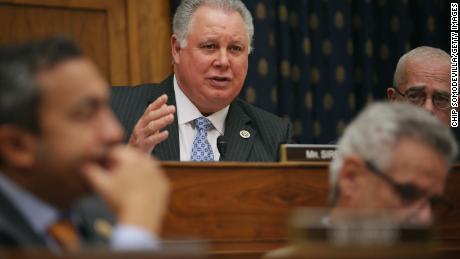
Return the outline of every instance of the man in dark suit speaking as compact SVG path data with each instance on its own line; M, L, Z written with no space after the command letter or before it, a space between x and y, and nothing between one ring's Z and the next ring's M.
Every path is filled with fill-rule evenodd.
M126 87L113 87L112 106L127 130L130 144L139 148L147 153L152 153L162 160L201 161L278 161L280 144L291 142L292 128L290 123L276 116L255 107L237 98L241 90L247 73L248 61L254 29L251 14L240 0L188 0L182 2L174 15L171 45L174 64L174 75L157 85L142 85L134 88Z

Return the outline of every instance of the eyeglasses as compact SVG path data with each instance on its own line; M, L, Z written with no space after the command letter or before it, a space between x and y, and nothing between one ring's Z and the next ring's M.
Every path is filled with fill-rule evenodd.
M403 93L398 90L397 88L392 88L400 95L406 98L410 102L418 106L423 106L427 98L427 96L426 92L420 89L409 89ZM442 110L446 110L450 108L450 98L448 94L441 93L435 92L432 96L432 102L434 106L438 109Z
M444 196L438 195L428 197L426 192L417 186L413 184L409 183L399 183L384 173L371 163L365 160L366 167L375 175L379 177L391 185L393 189L397 192L403 203L406 205L412 204L422 199L427 197L431 208L437 208L441 207L450 210L454 209L455 206L448 200Z

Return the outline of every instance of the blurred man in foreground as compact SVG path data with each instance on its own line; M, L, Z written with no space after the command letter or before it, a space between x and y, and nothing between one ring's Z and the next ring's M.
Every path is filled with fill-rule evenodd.
M396 220L405 223L428 224L433 220L433 207L443 201L442 195L444 191L449 169L457 154L458 147L450 130L433 117L424 111L416 107L401 103L392 104L384 103L379 103L368 108L348 126L343 136L338 143L337 155L330 164L331 199L335 208L365 208L377 211L381 209L390 209L394 211ZM340 217L333 211L330 216L331 222Z
M449 169L457 154L458 148L451 131L438 120L425 111L414 106L402 103L377 103L368 107L348 126L338 144L337 154L330 165L330 196L333 207L328 216L319 221L319 226L326 228L338 228L367 219L374 219L385 216L392 226L409 224L419 226L429 225L433 219L433 210L435 206L446 204L443 194ZM305 247L300 246L290 246L273 251L267 254L266 258L282 258L290 256L301 256L305 254ZM363 243L373 241L366 239Z
M422 46L414 49L406 53L399 59L394 75L393 86L387 89L387 96L390 101L405 101L421 107L436 116L446 126L450 127L450 116L451 108L450 97L451 93L450 82L450 56L443 50L426 46Z
M75 250L84 245L108 241L114 249L155 248L158 244L156 236L160 228L169 190L168 182L156 162L132 148L121 146L123 131L109 108L109 86L91 61L82 55L80 51L71 41L60 38L53 38L44 41L0 48L0 202L2 209L0 213L0 247L45 247L55 250ZM92 186L114 211L117 217L117 224L112 231L106 221L100 221L98 209L70 214L70 207L81 195L89 194Z
M279 161L279 144L291 143L292 127L290 123L276 116L251 105L237 97L241 90L247 73L248 61L254 29L251 14L240 0L184 0L177 9L173 21L173 34L171 38L171 46L174 65L174 75L157 85L148 84L136 87L113 87L112 107L127 130L130 144L147 153L152 153L162 160L199 161Z

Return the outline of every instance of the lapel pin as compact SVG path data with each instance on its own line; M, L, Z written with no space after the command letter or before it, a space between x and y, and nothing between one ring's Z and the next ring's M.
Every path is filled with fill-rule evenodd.
M100 218L99 218L95 220L94 225L95 232L102 236L106 238L108 238L111 236L112 232L112 228L110 224L107 220Z
M241 130L240 132L240 136L243 138L248 139L250 136L251 135L250 132L249 132L246 130Z

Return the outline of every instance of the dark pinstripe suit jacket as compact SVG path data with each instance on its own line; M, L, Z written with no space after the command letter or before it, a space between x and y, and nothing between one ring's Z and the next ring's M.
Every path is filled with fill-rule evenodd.
M224 139L227 143L225 158L222 160L229 161L279 161L279 144L292 143L292 126L288 121L272 114L255 107L242 100L237 98L230 105L226 120L225 133ZM134 87L113 87L111 99L111 103L113 110L124 126L127 132L127 137L129 137L135 124L142 115L149 104L165 92L168 96L168 105L176 105L173 83L173 77L171 76L159 84L147 84ZM171 160L176 161L180 160L179 141L179 135L177 117L175 115L175 121L166 128L170 134L167 140L157 145L152 153L161 160ZM240 136L240 130L245 130L250 133L250 137L246 139Z

